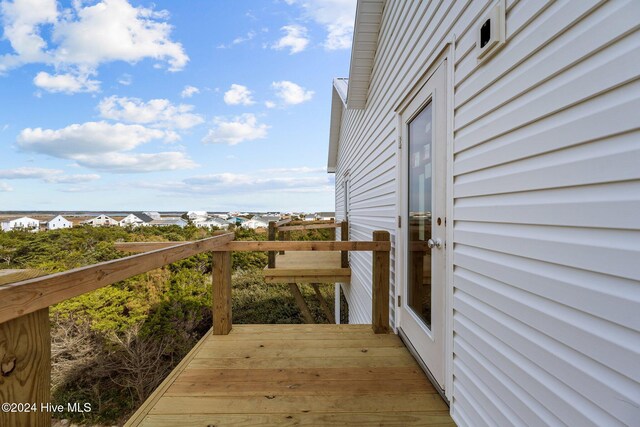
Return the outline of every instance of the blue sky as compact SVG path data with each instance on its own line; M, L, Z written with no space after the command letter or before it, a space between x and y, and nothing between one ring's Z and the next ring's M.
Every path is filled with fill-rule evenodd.
M3 34L0 44L0 210L294 210L313 211L334 209L333 178L326 170L332 77L348 75L355 0L210 0L164 1L104 0L100 1L0 0L0 15Z

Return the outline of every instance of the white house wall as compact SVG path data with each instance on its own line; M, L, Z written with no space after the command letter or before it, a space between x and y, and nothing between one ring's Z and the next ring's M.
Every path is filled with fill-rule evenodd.
M342 180L349 170L351 195L350 227L352 240L370 240L372 230L383 229L396 233L396 117L393 109L407 94L455 34L454 76L453 257L453 388L451 392L452 415L459 425L563 425L600 426L633 425L640 417L640 214L640 31L640 1L507 1L506 45L493 59L479 66L474 51L476 25L490 2L411 1L391 0L386 4L366 109L344 111L336 176L336 216L343 218ZM352 284L344 287L350 306L350 320L358 324L371 321L370 254L351 253ZM394 273L391 294L395 294Z

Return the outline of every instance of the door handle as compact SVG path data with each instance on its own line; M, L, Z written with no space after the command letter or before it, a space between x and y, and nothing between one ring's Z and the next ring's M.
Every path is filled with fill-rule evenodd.
M427 242L427 246L431 249L432 249L435 247L439 249L442 247L442 240L438 238L434 239L429 238Z

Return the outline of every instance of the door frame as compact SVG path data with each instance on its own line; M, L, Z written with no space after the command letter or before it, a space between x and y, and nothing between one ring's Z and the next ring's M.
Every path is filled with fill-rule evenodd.
M453 388L453 248L454 244L453 227L453 162L454 158L453 137L454 116L453 112L454 94L455 34L449 42L444 45L431 64L414 85L400 100L395 106L394 110L396 114L396 141L401 141L403 130L402 112L414 99L426 83L440 66L444 65L446 78L445 87L446 109L445 127L446 142L445 179L445 205L447 226L445 230L445 243L444 254L445 260L444 283L444 391L439 388L437 382L430 378L438 390L446 400L451 401ZM400 297L406 278L405 259L405 244L406 216L404 212L407 199L407 195L403 194L406 177L400 175L407 171L403 164L403 150L406 145L403 141L401 149L401 144L397 144L396 160L397 190L398 197L396 214L399 219L396 225L395 260L395 316L394 329L398 334L402 315L398 309ZM427 368L419 361L423 369ZM426 370L427 376L432 375Z

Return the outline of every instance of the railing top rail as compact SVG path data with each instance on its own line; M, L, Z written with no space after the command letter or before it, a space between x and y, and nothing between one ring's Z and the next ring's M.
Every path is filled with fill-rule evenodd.
M293 225L277 226L278 231L296 231L305 230L320 229L333 228L337 228L341 227L341 223L325 223L321 224L311 224Z
M279 227L286 224L290 223L293 220L290 218L285 218L287 219L282 219L276 222L275 225L277 227Z
M201 253L215 250L233 240L234 233L226 234L196 241L179 244L173 246L67 271L0 286L0 324L13 319L97 289Z
M235 240L224 244L215 250L220 251L278 251L282 250L287 251L389 251L391 247L390 242L370 241L241 241ZM130 252L144 252L162 247L173 246L180 244L180 242L123 242L119 243L115 243L115 247L121 251Z
M289 241L231 241L220 248L219 250L239 251L390 251L392 245L387 241Z

